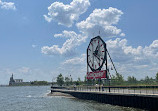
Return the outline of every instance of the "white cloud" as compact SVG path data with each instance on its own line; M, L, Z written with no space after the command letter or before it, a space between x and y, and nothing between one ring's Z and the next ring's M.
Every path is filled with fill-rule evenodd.
M47 22L51 22L52 20L53 19L47 16L48 15L43 15L45 19Z
M77 34L73 31L63 31L62 34L55 34L54 37L59 38L57 37L68 38L64 43L62 47L61 48L57 45L54 45L50 47L48 46L43 46L41 49L41 50L43 54L52 55L66 55L68 56L73 54L76 47L79 46L83 41L84 43L87 37L85 36L79 35Z
M129 45L126 39L122 39L118 38L114 40L109 40L105 43L107 43L107 46L113 60L114 61L119 72L123 74L126 77L130 75L133 75L138 78L141 78L148 75L149 76L154 77L156 73L157 71L158 73L158 67L157 69L158 63L158 40L153 41L153 43L148 46L142 47L143 46L139 46L135 48Z
M124 37L125 35L125 33L121 33L120 36Z
M32 48L36 48L38 46L34 44L33 43Z
M62 63L65 65L81 65L86 64L86 54L82 54L80 57L76 57L69 59Z
M89 0L73 0L70 4L66 4L66 5L60 2L55 2L51 4L48 8L48 15L44 15L45 20L49 22L52 22L50 21L54 20L58 22L58 24L68 26L68 27L72 26L73 22L78 20L79 16L85 12L86 12L86 11L90 5L90 4Z
M97 36L99 33L100 31L100 35L103 37L113 37L119 35L121 33L121 29L119 29L115 26L113 25L115 25L119 22L120 18L120 17L123 13L122 11L115 8L109 7L109 9L95 9L89 16L85 21L82 21L76 24L76 25L81 32L90 36ZM124 32L123 34L122 32L121 36L125 36Z
M149 56L154 57L158 57L158 40L156 40L154 41L153 42L150 46L147 47L147 45L144 49L144 53Z
M81 43L86 41L86 39L92 35L96 34L98 35L99 30L101 33L102 37L112 37L117 35L124 36L126 35L123 33L121 33L121 29L118 29L116 26L112 26L116 24L117 24L120 19L120 17L123 13L123 12L115 8L110 7L109 9L102 9L104 10L99 9L95 9L86 20L76 24L76 25L81 33L82 34L76 34L75 32L71 31L63 31L63 33L61 34L55 34L54 36L55 38L62 37L68 38L65 42L62 47L60 47L57 45L50 46L46 46L42 47L42 53L50 55L72 55L72 53L76 53L74 51L75 48L81 44ZM68 6L58 2L56 2L52 4L52 7L58 7L58 5L64 7L68 7ZM79 2L78 0L74 1L69 4L75 6L74 4ZM84 2L83 1L81 0L80 3ZM87 3L89 2L88 0ZM54 10L53 8L52 10ZM54 11L53 13L55 13ZM81 8L82 10L82 7Z
M16 8L14 3L12 2L3 2L0 0L0 6L2 9L6 9L9 10L10 9L15 10Z
M153 41L152 44L148 45L150 46L145 46L144 48L141 46L136 47L138 48L133 48L133 47L128 45L127 42L127 40L126 39L122 39L118 38L114 40L108 40L107 43L109 45L107 45L109 49L113 52L117 52L115 51L119 52L117 51L118 49L120 53L121 50L121 53L125 53L123 54L130 56L128 55L135 56L137 59L140 55L140 58L143 58L143 56L148 57L158 57L158 40Z

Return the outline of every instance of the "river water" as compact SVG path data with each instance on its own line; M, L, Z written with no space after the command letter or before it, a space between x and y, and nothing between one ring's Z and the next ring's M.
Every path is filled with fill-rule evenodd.
M142 110L131 108L116 106L111 105L107 104L99 103L93 101L89 101L72 98L62 97L55 96L51 97L46 95L50 92L50 86L23 86L21 87L0 87L0 111L142 111Z

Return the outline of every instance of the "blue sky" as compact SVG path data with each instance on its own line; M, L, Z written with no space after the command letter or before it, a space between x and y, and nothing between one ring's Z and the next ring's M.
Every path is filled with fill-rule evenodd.
M21 78L25 81L44 80L50 81L60 73L61 73L65 76L69 76L71 74L74 79L79 77L83 78L86 73L86 51L90 38L98 34L99 30L101 30L101 37L107 42L109 51L115 63L117 69L119 73L123 74L126 79L129 76L134 76L139 79L148 76L153 78L158 71L158 33L157 29L158 23L158 15L157 10L158 0L133 0L129 1L125 0L62 0L55 1L47 0L36 0L32 1L24 0L0 0L0 72L0 84L7 84L12 73L14 73L15 78Z

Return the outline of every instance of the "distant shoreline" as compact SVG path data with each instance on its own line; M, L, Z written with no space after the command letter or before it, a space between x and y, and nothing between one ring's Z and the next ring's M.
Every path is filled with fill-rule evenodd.
M0 87L8 87L10 85L0 85Z
M50 85L10 85L12 86L8 85L0 85L0 87L17 87L30 86L52 86Z

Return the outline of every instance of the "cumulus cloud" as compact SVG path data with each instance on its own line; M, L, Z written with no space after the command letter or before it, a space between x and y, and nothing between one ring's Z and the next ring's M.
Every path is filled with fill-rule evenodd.
M128 45L127 43L127 39L122 39L118 38L114 40L109 40L105 43L109 44L107 45L109 49L113 52L118 52L117 50L119 50L119 52L123 53L126 55L129 55L127 56L131 55L137 58L139 57L137 56L143 57L143 56L147 57L151 56L149 57L158 57L158 40L153 41L152 44L148 45L150 46L145 46L144 48L141 46L137 46L139 47L133 48L133 47Z
M115 62L116 66L120 73L124 74L125 78L126 77L132 74L137 77L139 78L143 78L141 77L144 76L151 74L150 76L154 77L156 72L158 71L158 67L157 69L158 63L158 40L153 41L149 46L144 46L146 47L139 46L135 48L129 45L127 39L122 39L118 38L114 40L109 40L106 42L107 44L108 49L114 62Z
M144 53L149 56L154 57L158 57L158 40L156 40L154 41L153 42L150 46L147 47L147 45L144 49Z
M85 21L82 21L76 24L76 25L81 33L79 34L74 33L76 32L70 31L63 31L62 34L55 34L54 36L55 38L62 37L67 38L67 39L63 45L64 46L60 47L57 45L50 46L46 46L42 47L42 53L50 55L69 55L73 53L75 53L74 50L74 48L78 46L83 42L85 42L87 38L92 36L93 35L98 35L99 30L101 33L100 35L103 37L113 37L117 35L124 36L126 35L123 33L121 33L121 29L119 29L115 26L113 25L116 25L120 19L120 17L123 13L122 11L115 8L110 7L109 9L102 9L104 10L99 9L95 9L89 16ZM55 2L50 6L53 11L51 12L56 15L54 11L58 11L53 8L56 8L62 5L62 12L64 8L63 7L69 7L69 5L65 5L61 3L57 2ZM82 1L77 0L73 0L70 4L71 6L75 6L76 7L74 4L80 3L81 4L85 2L88 4L89 2L88 0ZM47 15L46 18L49 22L51 18L47 18ZM84 10L82 8L82 6L80 10ZM66 16L68 15L63 15ZM61 17L64 18L66 17ZM84 11L86 11L85 9ZM65 21L64 23L66 23Z
M3 2L0 0L0 6L2 9L6 9L9 10L10 9L15 10L16 8L14 3L12 2Z
M90 4L89 0L73 0L70 4L66 4L66 5L61 2L55 2L51 4L48 8L48 15L44 15L45 20L49 22L52 22L50 21L54 20L58 22L58 24L68 26L68 27L72 26L73 22L78 20L79 16L85 12L86 12L87 8L91 5Z
M122 11L115 8L110 7L107 9L96 9L91 13L87 19L76 24L76 25L81 32L86 34L90 36L95 35L93 36L97 36L99 33L100 31L100 35L103 37L113 37L117 35L123 36L125 36L125 34L120 32L122 31L120 30L122 29L119 29L115 26L113 25L115 25L119 22L120 18L123 13ZM121 33L121 35L119 34Z
M65 30L61 33L63 34L55 34L54 37L59 38L59 37L62 38L67 38L67 40L66 40L61 48L57 45L54 45L50 47L48 46L43 46L41 50L43 54L52 55L70 55L74 53L74 49L78 46L83 42L85 42L85 41L87 37L85 36L83 36L79 34L79 35L77 34L73 31L67 31Z
M76 57L69 59L68 59L64 62L62 63L65 65L82 65L86 63L86 54L82 54L80 57Z

